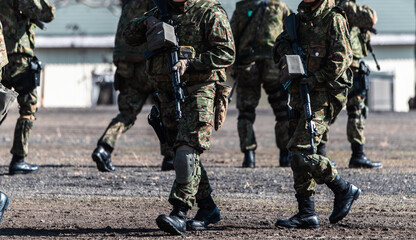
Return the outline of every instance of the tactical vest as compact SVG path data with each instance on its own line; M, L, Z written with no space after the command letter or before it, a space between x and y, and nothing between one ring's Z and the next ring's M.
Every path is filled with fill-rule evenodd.
M34 56L33 50L35 46L35 42L34 38L36 25L30 22L30 19L23 16L16 10L16 0L0 0L0 21L3 23L4 31L3 30L7 50L8 54L19 53L23 53L32 56Z
M204 28L204 18L207 11L213 8L219 8L223 9L219 2L216 0L209 1L203 0L199 0L186 12L180 15L173 16L174 23L177 25L176 32L179 42L179 46L190 46L194 48L197 57L202 53L209 50L208 41L205 37L205 33L210 30ZM157 81L171 81L169 73L168 58L167 54L162 54L154 55L147 63L147 72L149 76ZM181 78L182 81L202 82L209 81L226 81L226 76L225 69L212 69L214 70L200 71L187 71Z
M370 34L369 32L361 33L360 29L357 27L349 25L351 26L350 33L350 38L354 59L360 59L366 57L368 54L368 50L366 45L370 40ZM352 0L342 0L337 3L337 7L338 5L342 10L342 6ZM348 20L348 17L345 18ZM355 4L355 1L351 1L354 2Z
M262 1L245 0L237 3L236 6L236 11L239 11L240 18L233 17L234 24L244 24L246 29L233 29L233 31L242 31L234 34L239 36L239 39L235 39L238 44L237 49L238 62L242 64L247 64L255 60L268 59L272 58L272 51L275 40L280 33L283 32L283 19L290 14L289 8L284 4L277 0L270 0L265 10Z
M145 12L150 10L154 5L151 0L126 0L122 2L123 6L122 12L119 21L115 41L115 46L113 52L113 60L116 64L120 61L135 62L140 62L145 61L144 52L147 49L146 44L137 47L133 47L127 44L124 40L122 34L130 20L136 17L141 17Z
M298 34L298 39L300 40L300 44L305 53L305 58L308 68L308 75L312 75L326 65L328 57L330 53L326 51L331 44L330 40L331 40L330 36L332 35L330 27L332 26L332 22L336 14L340 14L345 16L341 8L335 7L328 11L327 11L323 17L314 19L312 21L304 22L299 21ZM352 86L352 73L350 69L346 70L342 76L335 80L325 83L319 83L314 87L317 89L328 89L336 92L344 90Z

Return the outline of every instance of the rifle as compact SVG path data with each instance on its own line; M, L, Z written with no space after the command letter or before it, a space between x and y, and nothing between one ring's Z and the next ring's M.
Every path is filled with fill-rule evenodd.
M173 70L173 66L179 61L177 52L179 48L176 40L176 44L172 44L168 46L165 46L165 50L168 54L169 69L172 80L173 91L175 100L176 116L176 121L182 118L181 106L179 105L184 102L185 96L182 88L184 84L180 82L180 75L179 70ZM168 10L167 0L153 0L153 1L160 12L161 19L163 22L172 26L175 28L175 25L172 19L171 15ZM176 32L175 34L177 39Z
M292 71L293 67L289 64L294 62L296 66L299 65L297 69L296 73L289 72L290 77L300 79L298 78L306 79L308 74L307 71L307 67L306 63L304 59L305 54L300 46L299 46L297 37L296 28L296 18L294 12L288 16L288 17L284 19L284 25L292 43L292 47L293 53L297 56L285 56L288 57L293 57L298 59L299 64L296 64L296 61L288 61L287 69ZM309 91L307 84L299 84L300 95L304 111L305 119L309 127L307 127L310 137L309 137L312 153L315 154L317 149L314 146L314 138L317 134L316 123L313 121L314 115L312 112ZM292 80L290 80L284 86L285 89L289 88L291 84Z
M368 50L371 54L374 60L378 71L381 69L379 64L373 51L373 49L370 41L367 41L366 44L366 46ZM368 31L374 34L377 34L377 30L373 28L367 29L365 29L361 28L360 30L361 34L366 34L367 32ZM360 36L362 41L364 42L363 36Z

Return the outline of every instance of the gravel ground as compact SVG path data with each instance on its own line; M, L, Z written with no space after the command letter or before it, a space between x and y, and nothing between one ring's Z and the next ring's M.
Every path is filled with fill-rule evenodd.
M116 173L99 173L91 160L90 155L100 135L117 111L116 107L101 107L93 109L40 109L31 138L28 162L40 164L41 168L37 174L8 176L8 166L11 156L9 152L12 143L15 120L18 116L17 110L13 109L1 127L2 137L0 141L0 186L10 197L12 202L0 226L0 239L160 239L172 237L158 230L154 220L158 214L170 212L167 199L175 172L161 172L157 138L147 123L146 116L151 107L146 106L132 129L122 136L113 155L113 162L117 168ZM338 224L332 226L327 219L332 207L333 195L325 186L318 187L316 205L321 224L321 230L290 230L274 228L276 218L287 218L297 212L295 202L291 169L278 167L278 151L274 142L274 117L268 108L257 109L256 132L259 146L256 152L256 169L241 169L242 155L239 151L238 135L236 131L236 111L231 109L224 127L213 135L212 150L203 154L201 158L206 167L223 220L206 231L188 232L185 238L208 239L226 238L231 239L305 239L333 238L368 239L416 239L416 126L414 122L416 112L404 113L371 113L367 123L367 155L374 160L383 161L384 168L373 170L347 168L350 152L345 132L347 115L343 112L331 129L330 142L327 147L328 155L339 164L338 170L345 179L362 187L363 193L348 216ZM193 208L189 216L196 212Z

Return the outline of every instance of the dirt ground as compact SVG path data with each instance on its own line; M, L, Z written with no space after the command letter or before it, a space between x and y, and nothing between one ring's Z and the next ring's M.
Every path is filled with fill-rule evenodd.
M154 220L159 214L171 212L167 197L174 178L174 172L160 172L160 159L157 138L145 119L150 107L146 106L132 129L122 136L113 155L113 162L118 170L114 173L99 173L90 157L98 138L117 111L116 107L101 107L93 109L40 109L30 141L30 153L26 161L42 165L37 174L13 176L8 176L8 165L11 158L9 151L12 144L14 124L18 114L15 107L0 128L0 189L9 195L11 203L0 226L0 239L167 239L173 238L158 229ZM236 128L237 111L231 108L224 127L213 135L212 149L201 156L214 190L213 195L221 211L222 221L205 231L189 232L182 238L201 239L416 239L416 123L416 112L406 113L371 113L367 122L367 155L373 159L383 161L383 169L372 170L347 168L350 151L345 132L347 115L343 112L331 129L330 142L327 148L329 156L338 163L338 170L345 179L361 187L363 192L359 200L355 202L351 212L340 224L330 225L328 218L332 207L333 195L325 186L319 186L316 197L316 209L321 222L321 230L290 230L274 228L274 222L279 218L287 218L296 213L296 203L294 195L292 173L290 169L278 167L278 151L274 142L274 119L270 109L262 108L257 111L256 132L259 147L256 153L257 169L241 169L242 160ZM194 209L189 214L190 218L196 213Z

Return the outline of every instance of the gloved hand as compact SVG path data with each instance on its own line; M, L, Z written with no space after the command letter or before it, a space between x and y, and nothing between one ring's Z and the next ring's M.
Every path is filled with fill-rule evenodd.
M188 67L189 67L190 61L187 59L182 59L180 60L171 68L175 71L179 69L180 76L182 76L185 72Z
M303 78L301 79L300 83L303 84L307 84L310 92L314 87L315 86L317 81L315 76L309 76L311 77Z

